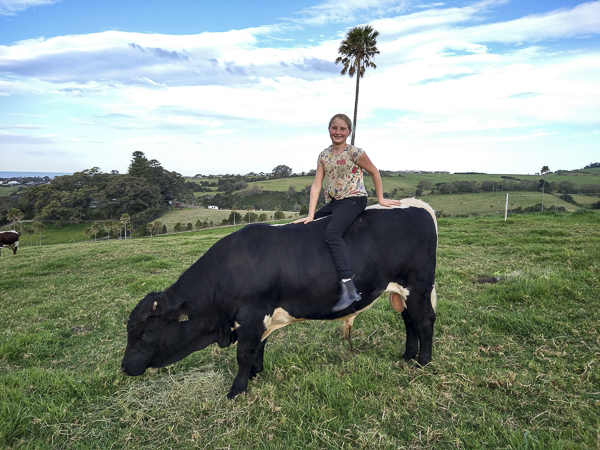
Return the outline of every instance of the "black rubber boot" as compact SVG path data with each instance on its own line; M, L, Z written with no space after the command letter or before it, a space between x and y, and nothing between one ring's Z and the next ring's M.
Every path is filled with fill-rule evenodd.
M339 282L340 288L339 300L336 304L332 309L333 313L347 308L353 303L361 300L362 298L355 287L352 279L345 282L341 281Z

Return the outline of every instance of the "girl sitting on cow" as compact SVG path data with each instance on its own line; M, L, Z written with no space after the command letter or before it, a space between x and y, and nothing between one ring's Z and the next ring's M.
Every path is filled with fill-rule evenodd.
M367 193L363 179L363 170L367 171L372 177L378 201L384 207L400 206L401 201L384 199L380 174L363 149L345 143L352 130L352 121L344 114L337 114L329 121L329 133L332 144L319 154L315 178L310 191L309 212L306 218L296 220L294 223L309 223L316 219L331 215L331 220L326 229L324 236L334 260L339 279L339 300L333 308L333 312L342 310L362 299L353 282L353 275L349 251L342 235L367 206ZM319 196L324 182L326 205L316 211Z

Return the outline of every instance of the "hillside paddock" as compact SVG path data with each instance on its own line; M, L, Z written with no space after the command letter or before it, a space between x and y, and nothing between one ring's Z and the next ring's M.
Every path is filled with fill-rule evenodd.
M354 351L345 343L340 322L308 322L291 325L272 334L265 351L265 371L250 383L248 393L231 402L224 398L237 370L234 347L222 349L213 345L168 367L148 370L142 377L123 377L119 369L126 342L126 321L131 310L146 293L164 289L231 228L153 238L24 247L15 255L2 255L0 287L0 449L77 449L100 448L300 449L313 448L365 449L579 449L600 448L600 357L600 212L581 212L517 215L504 222L503 218L441 218L436 288L438 296L433 362L422 369L401 360L405 339L404 325L385 297L355 320L353 335Z

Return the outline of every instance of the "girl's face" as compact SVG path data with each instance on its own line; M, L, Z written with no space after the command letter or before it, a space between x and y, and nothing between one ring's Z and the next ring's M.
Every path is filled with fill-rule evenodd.
M338 144L338 145L346 143L346 139L347 139L351 132L348 126L344 120L338 118L333 121L329 129L330 136L333 144Z

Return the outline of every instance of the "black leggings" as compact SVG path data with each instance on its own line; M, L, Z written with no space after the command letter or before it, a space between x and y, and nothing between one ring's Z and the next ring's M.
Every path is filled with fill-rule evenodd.
M351 197L338 200L332 200L316 212L314 218L316 219L331 215L331 220L326 229L324 237L331 251L340 280L352 278L353 274L351 261L349 252L346 244L342 237L344 233L354 221L365 209L367 205L367 196L361 196L359 197Z

